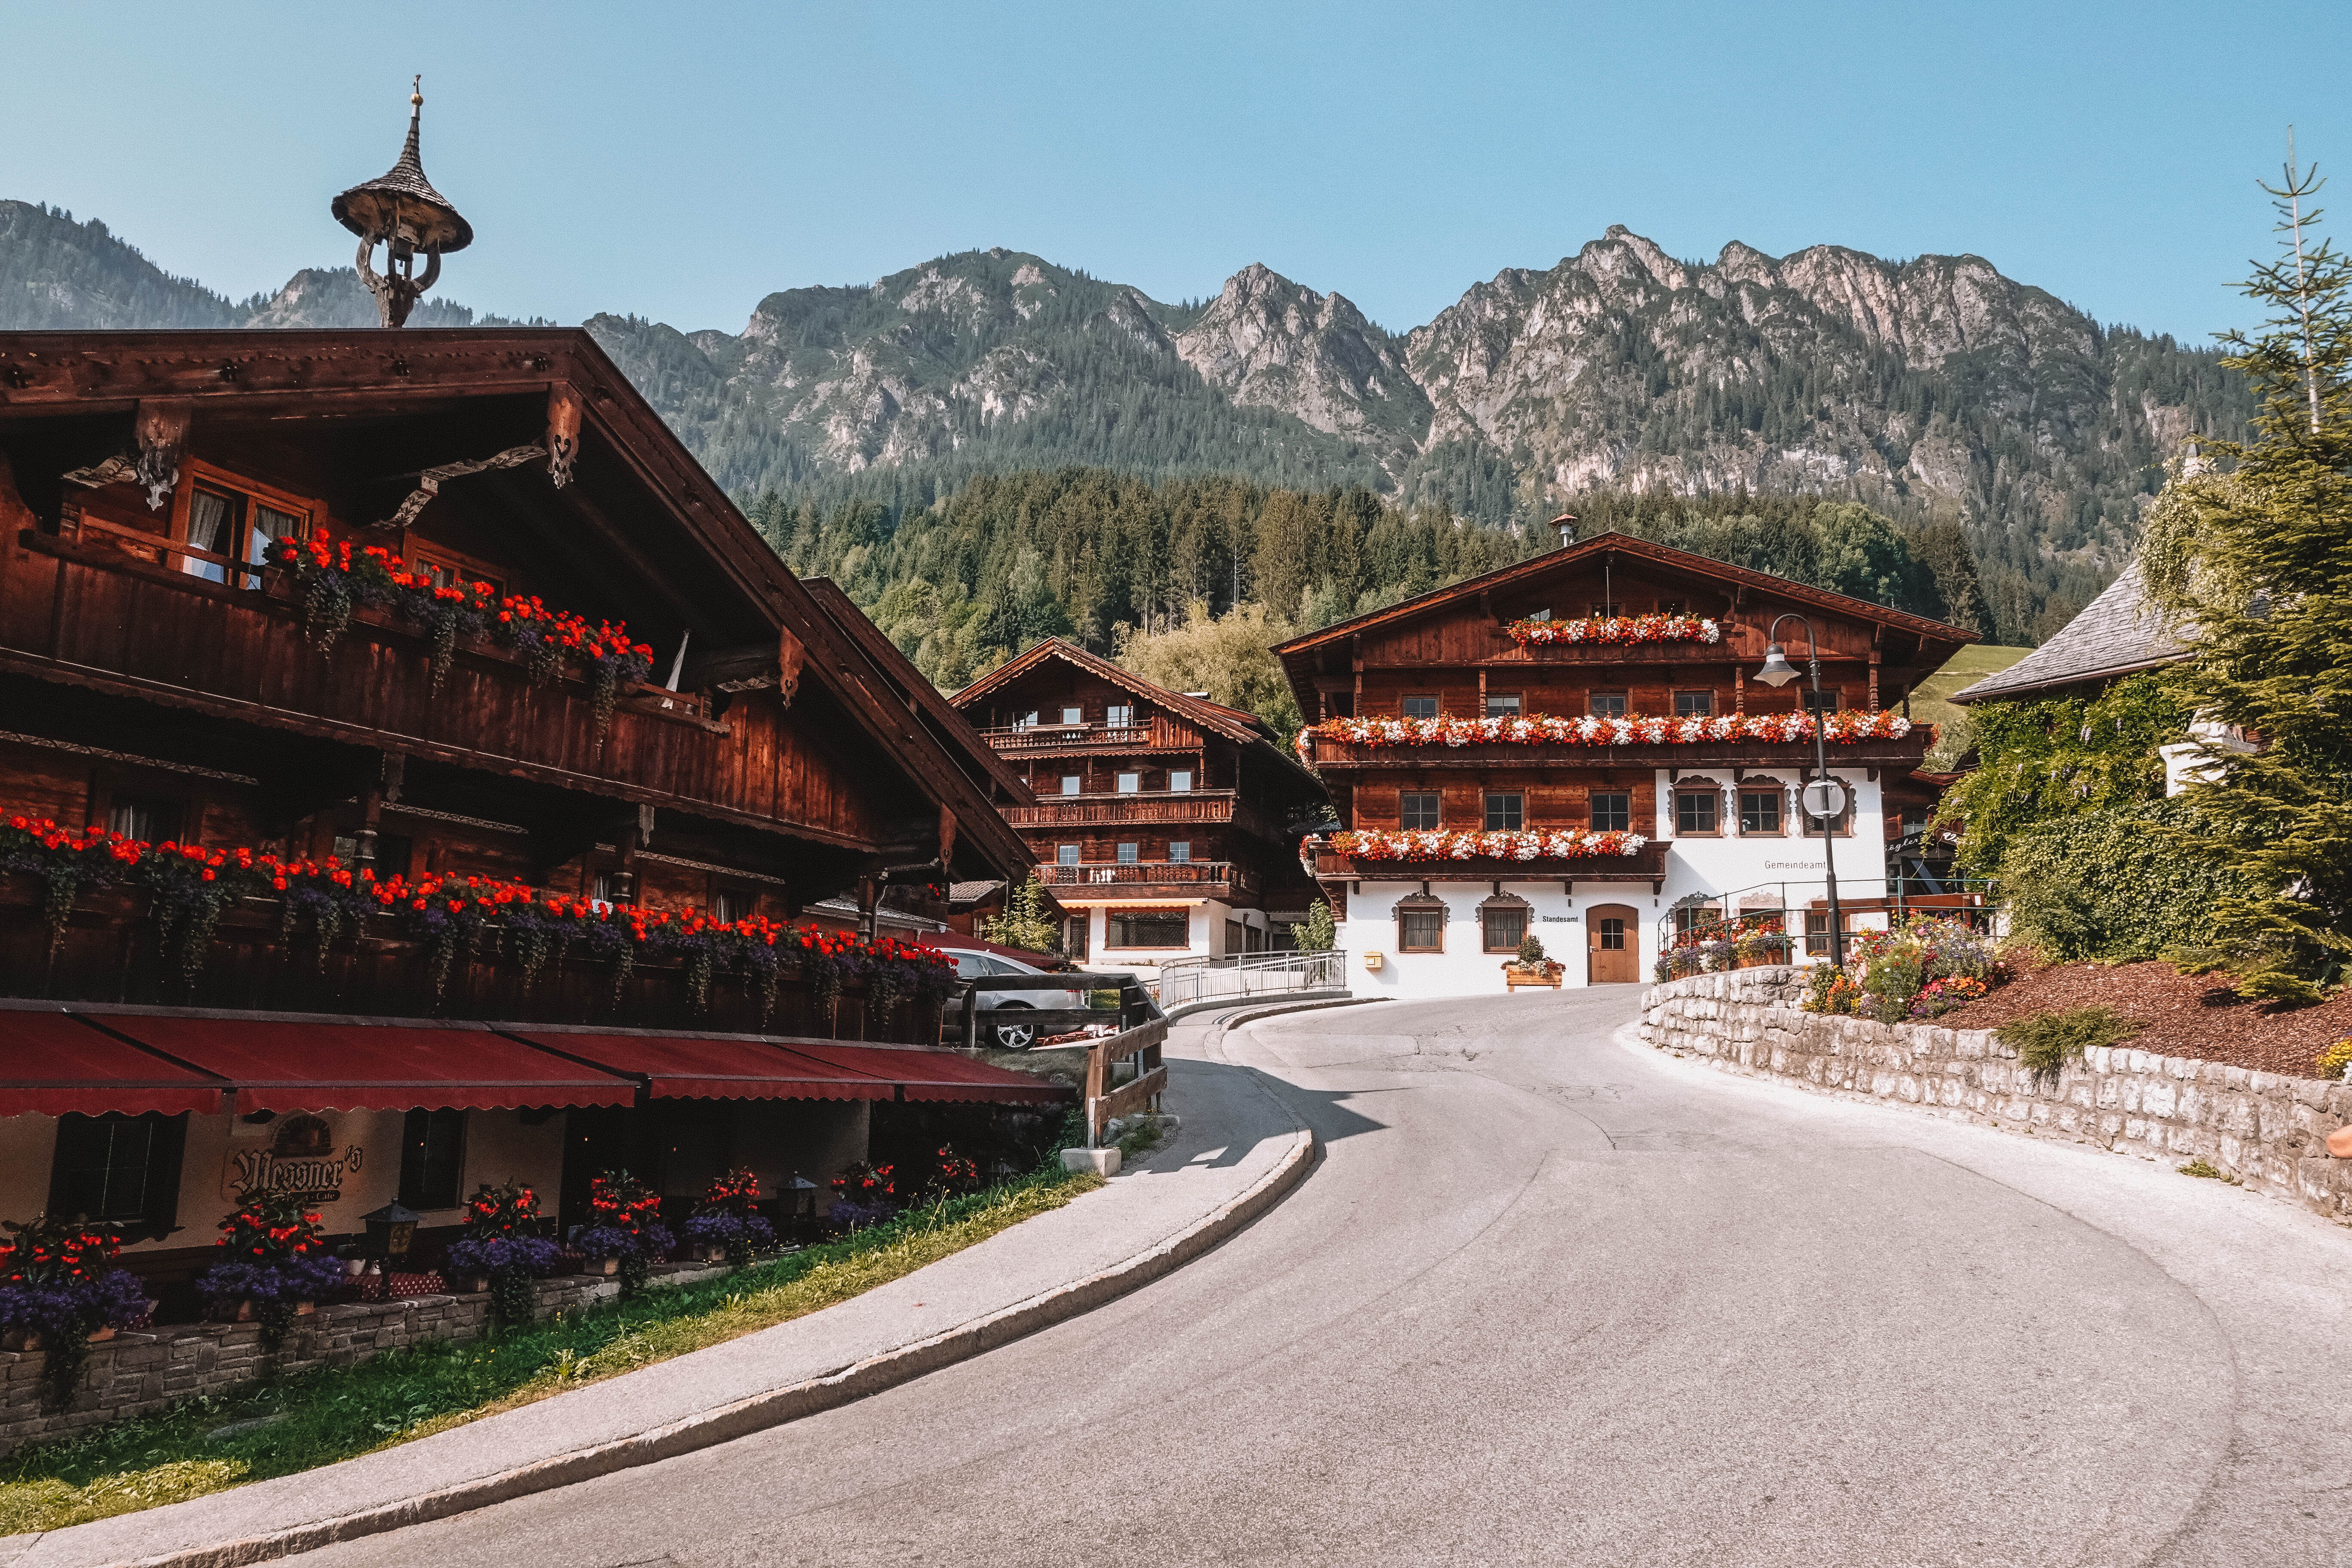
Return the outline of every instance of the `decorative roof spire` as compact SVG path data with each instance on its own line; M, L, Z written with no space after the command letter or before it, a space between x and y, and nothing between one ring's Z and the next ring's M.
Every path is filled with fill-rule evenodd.
M396 163L385 174L343 192L331 204L333 216L360 238L356 269L376 297L383 323L387 328L402 326L418 299L437 280L441 255L465 248L474 238L470 226L428 182L420 164L421 75L413 80L411 119L404 145ZM386 272L379 276L370 262L376 245L387 247ZM421 252L427 259L423 277L414 277L415 257Z

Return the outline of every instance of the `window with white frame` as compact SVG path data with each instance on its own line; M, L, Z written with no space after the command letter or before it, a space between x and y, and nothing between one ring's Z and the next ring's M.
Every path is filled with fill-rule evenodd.
M1075 796L1081 793L1081 775L1074 774L1065 774L1060 776L1060 793L1066 796Z
M1190 793L1193 787L1193 771L1187 769L1170 771L1168 787L1171 793Z
M1117 774L1116 789L1118 794L1136 794L1140 792L1140 773L1137 772L1121 772Z

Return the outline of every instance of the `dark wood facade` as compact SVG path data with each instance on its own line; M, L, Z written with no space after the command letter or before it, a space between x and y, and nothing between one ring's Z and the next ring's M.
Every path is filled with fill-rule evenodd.
M1061 639L1048 639L954 695L952 703L978 724L983 740L1026 781L1033 803L1008 809L1007 817L1026 840L1048 888L1066 910L1140 907L1154 901L1205 900L1233 910L1274 910L1295 919L1315 894L1298 866L1292 822L1322 803L1315 781L1277 748L1273 732L1256 716L1161 688ZM1244 921L1244 943L1268 936L1263 921Z

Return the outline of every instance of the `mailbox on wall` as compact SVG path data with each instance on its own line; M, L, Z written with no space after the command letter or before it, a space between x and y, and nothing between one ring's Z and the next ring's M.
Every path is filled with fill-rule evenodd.
M1383 967L1384 956L1382 952L1376 951L1367 951L1364 954L1364 966L1368 971L1378 972Z

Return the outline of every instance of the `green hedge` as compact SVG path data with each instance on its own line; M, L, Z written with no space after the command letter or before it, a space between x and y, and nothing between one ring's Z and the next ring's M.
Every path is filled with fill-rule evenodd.
M2168 829L2197 834L2199 811L2177 801L2158 801L2068 816L2013 834L2001 866L2015 931L2041 942L2054 958L2120 962L2156 958L2167 946L2202 947L2210 942L2212 907L2217 900L2248 894L2249 883L2220 857L2186 852Z

